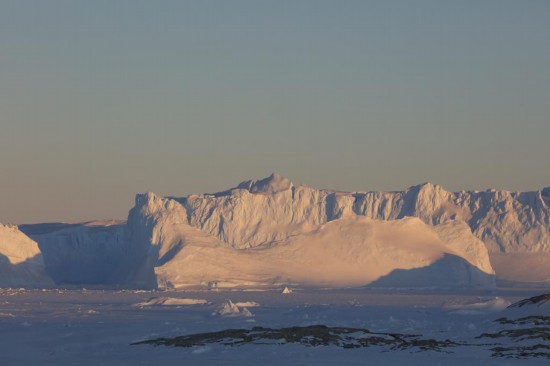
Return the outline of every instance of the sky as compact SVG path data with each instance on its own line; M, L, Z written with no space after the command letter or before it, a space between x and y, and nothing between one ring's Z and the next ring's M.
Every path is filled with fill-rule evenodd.
M538 190L550 184L550 0L376 1L255 1L144 1L136 0L56 1L0 0L0 222L23 223L125 218L136 193L148 191L175 196L224 190L248 179L259 179L276 171L299 184L350 191L400 190L429 180L449 190L476 189Z

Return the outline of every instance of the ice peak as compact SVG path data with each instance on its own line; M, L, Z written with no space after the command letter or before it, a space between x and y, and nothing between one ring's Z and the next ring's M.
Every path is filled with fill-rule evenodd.
M265 178L258 180L251 180L240 183L237 188L249 190L251 193L260 194L272 194L288 190L293 187L293 183L288 179L284 177L277 173L272 173L271 175Z
M140 193L136 194L135 201L136 206L138 206L146 204L155 200L159 198L154 192L148 192L144 193Z
M445 194L447 193L443 187L439 185L431 183L432 182L426 182L421 184L413 186L409 188L409 191L417 192L420 196L429 196Z
M420 190L429 190L440 189L441 187L440 185L434 184L430 182L424 182L413 187L417 187Z

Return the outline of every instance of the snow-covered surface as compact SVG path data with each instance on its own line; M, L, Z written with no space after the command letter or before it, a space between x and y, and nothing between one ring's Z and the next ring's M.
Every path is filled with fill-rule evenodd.
M335 364L364 365L367 359L369 364L384 365L404 364L409 365L547 365L548 358L521 359L492 357L494 344L515 347L519 343L510 339L477 339L482 333L495 333L505 329L519 327L504 325L494 320L510 315L510 309L502 309L502 305L540 294L539 290L529 289L498 290L494 294L434 291L333 290L327 291L301 289L290 296L282 296L280 291L232 291L174 292L79 290L0 290L0 360L2 365L133 365L168 364L202 365L209 364L232 365L331 365ZM228 347L221 344L213 344L183 348L130 344L144 340L239 328L250 329L259 326L275 328L312 325L317 324L338 327L366 328L372 332L418 334L424 339L449 340L463 345L449 347L442 352L432 351L421 351L417 348L389 350L379 347L348 349L332 346L307 347L295 344L259 344ZM226 303L230 298L235 307L237 303L252 302L262 304L253 310L255 317L237 316L211 316ZM209 303L190 306L159 306L135 307L136 303L145 302L152 297L204 299Z
M144 302L140 302L133 305L138 307L155 306L161 305L162 306L176 306L197 305L202 305L208 303L208 301L204 299L186 298L162 297L154 297Z
M449 303L444 304L444 308L456 313L467 314L471 314L487 312L499 312L505 309L511 305L511 302L505 299L498 297L487 299L476 299L471 302Z
M236 302L235 305L240 308L244 307L248 308L249 307L257 307L262 306L258 303L253 301L245 301L243 302Z
M247 181L225 192L180 198L164 198L151 193L136 195L136 204L129 212L128 221L97 221L78 224L57 223L14 226L0 225L0 288L0 361L0 365L53 365L224 364L245 365L252 364L327 365L338 364L415 365L437 364L448 365L520 365L527 361L507 357L528 357L529 364L547 365L550 354L546 330L528 328L550 325L550 301L515 306L517 301L547 292L550 278L549 216L550 190L520 193L497 191L450 193L432 184L419 185L402 192L365 192L345 193L293 185L292 181L275 174L262 180ZM411 342L405 349L376 346L348 349L332 345L309 347L277 341L249 344L242 340L194 345L190 348L156 347L135 342L232 329L307 327L311 325L360 329L370 337L388 337L388 333L413 334L420 339L448 345L441 351L426 351ZM9 287L52 287L52 283L74 289L5 289ZM95 290L76 289L90 284ZM493 267L498 277L496 288Z

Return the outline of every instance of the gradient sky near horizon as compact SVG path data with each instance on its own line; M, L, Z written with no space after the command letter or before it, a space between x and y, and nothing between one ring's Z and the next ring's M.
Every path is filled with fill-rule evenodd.
M110 1L0 1L0 222L26 223L50 221L74 222L99 218L125 218L136 192L153 191L165 196L220 191L249 178L262 178L275 170L299 184L344 190L396 190L430 180L449 190L498 188L512 190L537 190L550 184L550 0L378 1Z

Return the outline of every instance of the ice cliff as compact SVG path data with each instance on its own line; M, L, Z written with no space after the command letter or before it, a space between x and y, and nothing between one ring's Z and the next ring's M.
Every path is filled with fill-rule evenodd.
M418 217L427 224L434 225L453 220L460 220L466 222L475 236L482 240L490 252L514 253L519 252L550 252L550 188L532 192L513 192L496 190L449 192L437 185L426 183L399 192L361 192L345 193L311 188L307 186L295 186L288 180L275 173L269 177L258 181L243 182L233 189L215 194L193 195L181 198L170 198L184 206L185 215L181 217L191 225L208 233L236 248L248 248L283 239L337 219L353 216L363 216L378 220L394 220L409 216Z
M53 287L53 282L46 273L42 256L37 244L20 231L17 226L0 224L0 287Z
M46 265L46 271L57 284L102 284L119 283L120 264L129 252L129 242L126 236L126 227L125 222L113 221L94 221L77 224L53 223L26 225L21 225L19 229L37 243Z
M289 284L305 286L338 287L362 286L407 287L492 287L494 283L494 273L489 260L487 250L481 241L475 237L465 223L458 221L451 221L435 226L428 225L416 218L382 221L356 215L313 226L285 238L242 249L237 248L204 231L189 225L184 206L174 200L163 198L150 193L137 197L135 206L130 213L128 224L136 258L141 258L135 272L140 274L139 280L145 286L156 277L159 287L271 287Z

